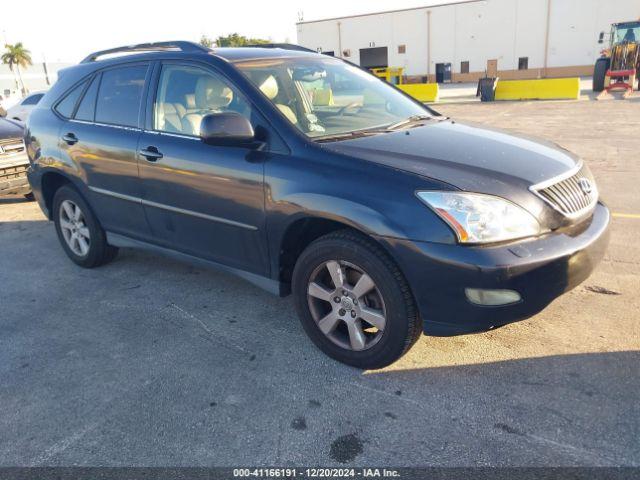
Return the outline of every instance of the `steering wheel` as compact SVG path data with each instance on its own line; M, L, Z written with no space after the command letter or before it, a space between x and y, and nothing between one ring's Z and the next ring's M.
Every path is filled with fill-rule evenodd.
M343 116L347 110L349 110L356 107L360 107L362 106L360 102L354 101L342 107L337 111L336 115L339 116Z

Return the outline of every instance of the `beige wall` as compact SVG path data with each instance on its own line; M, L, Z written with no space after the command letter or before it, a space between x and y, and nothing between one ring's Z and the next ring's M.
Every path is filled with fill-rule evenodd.
M544 69L512 70L501 70L498 68L498 77L504 80L534 79L541 78L552 78L592 76L594 67L591 65L583 66L557 67L550 67L546 69L546 75ZM458 73L452 73L452 83L476 82L485 76L485 71L479 72L471 72L466 74ZM405 83L420 83L424 81L426 76L413 75L415 76L405 76ZM435 75L433 74L428 76L428 81L431 83L435 82Z

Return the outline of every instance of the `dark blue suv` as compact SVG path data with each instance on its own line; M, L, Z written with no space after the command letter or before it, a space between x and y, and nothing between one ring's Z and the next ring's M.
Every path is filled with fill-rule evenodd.
M279 48L207 49L188 42L162 42L98 52L65 71L30 116L25 136L30 162L29 180L41 208L55 224L62 247L75 264L96 268L114 258L118 247L142 247L221 267L281 296L292 292L304 328L315 344L330 356L360 368L381 368L402 356L422 334L451 335L482 331L532 316L558 296L585 280L604 254L610 213L599 200L595 180L582 160L559 147L449 120L352 64L311 52Z

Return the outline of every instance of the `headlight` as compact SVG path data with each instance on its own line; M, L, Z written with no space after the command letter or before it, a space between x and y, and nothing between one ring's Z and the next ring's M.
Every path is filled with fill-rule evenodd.
M461 243L484 243L497 242L537 235L541 232L539 222L529 212L509 201L495 196L473 193L444 192L436 191L417 192L418 197L430 207L444 220L452 227Z

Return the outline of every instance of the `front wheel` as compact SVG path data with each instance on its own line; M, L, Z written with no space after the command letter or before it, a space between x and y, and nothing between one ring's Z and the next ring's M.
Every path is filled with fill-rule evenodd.
M293 273L293 289L296 307L303 326L312 341L325 353L336 360L362 369L372 369L385 367L404 355L418 339L422 331L414 301L406 280L393 260L373 241L357 233L346 230L327 235L313 242L299 257Z
M57 234L60 242L65 252L74 263L86 268L93 268L109 262L117 255L118 249L107 244L105 233L87 203L77 191L70 186L63 186L55 194L53 204L53 215Z
M594 92L602 92L605 88L606 74L609 68L610 64L610 58L599 58L596 62L594 69L592 84L592 88Z

